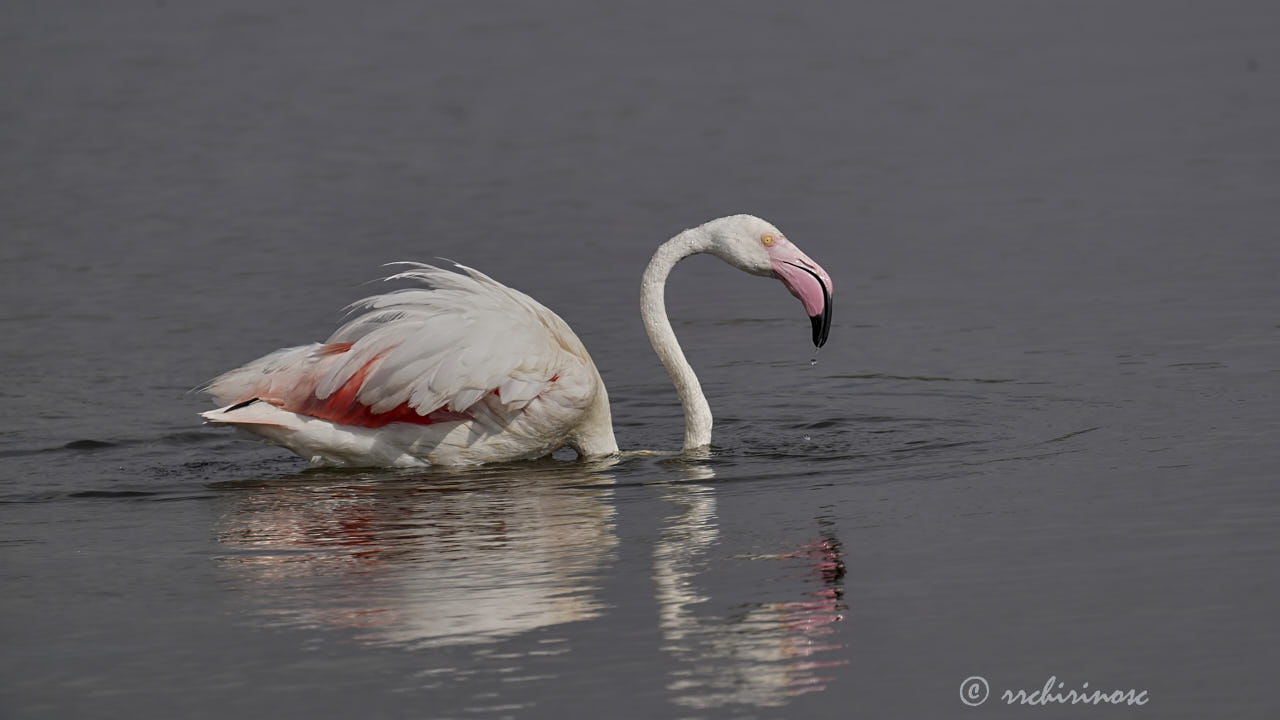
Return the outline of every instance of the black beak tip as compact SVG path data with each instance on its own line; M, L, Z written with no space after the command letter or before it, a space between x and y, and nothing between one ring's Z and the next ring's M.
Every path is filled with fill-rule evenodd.
M822 312L818 315L810 316L813 332L813 340L815 347L821 348L825 343L827 339L831 325L833 305L831 293L823 283L824 301Z
M830 327L830 314L829 310L825 310L821 315L810 316L813 332L813 342L815 346L819 348L823 346L827 339Z
M794 263L790 263L813 276L823 291L823 303L820 314L810 316L813 332L813 340L815 347L820 348L825 344L829 333L832 315L832 298L830 289L818 274L806 267Z

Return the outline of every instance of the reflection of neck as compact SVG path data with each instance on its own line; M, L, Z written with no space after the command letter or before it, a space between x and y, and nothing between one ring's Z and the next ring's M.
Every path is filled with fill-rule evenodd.
M827 654L845 647L836 634L844 606L840 599L842 564L839 543L833 538L781 555L755 556L787 561L772 576L778 581L767 594L794 593L793 598L753 599L754 591L730 600L735 610L727 616L715 613L721 603L699 610L697 605L721 599L699 592L698 573L714 563L712 550L717 543L716 498L712 487L695 483L676 485L664 498L676 507L664 520L662 530L654 547L654 582L663 647L678 663L671 673L674 703L704 711L729 704L776 708L796 694L824 691L828 669L844 662ZM824 586L815 593L810 589L815 578L795 575L795 558L807 558L821 574Z
M684 355L666 313L664 296L667 277L676 263L690 255L707 251L711 238L698 227L681 233L659 247L644 272L641 291L641 311L644 327L654 349L673 382L681 402L685 418L684 449L690 450L710 445L712 418L710 408L694 372Z
M668 641L677 641L706 631L691 607L708 599L698 594L694 582L698 568L705 562L705 554L718 538L715 494L709 486L690 484L681 486L665 498L679 506L679 511L667 517L659 539L654 548L654 569L653 578L659 609L659 625Z

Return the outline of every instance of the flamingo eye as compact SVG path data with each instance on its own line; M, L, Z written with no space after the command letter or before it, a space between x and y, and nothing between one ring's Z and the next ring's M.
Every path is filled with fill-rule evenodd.
M761 237L761 242L766 246L771 246L775 241L774 235L766 234Z

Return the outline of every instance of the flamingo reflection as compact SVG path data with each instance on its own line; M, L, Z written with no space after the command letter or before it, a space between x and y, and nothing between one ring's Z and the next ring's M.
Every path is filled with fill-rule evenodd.
M829 679L825 671L843 662L829 657L840 647L836 623L844 618L843 582L844 570L841 544L830 527L823 527L824 535L782 554L751 559L800 564L802 581L811 587L801 599L731 603L722 617L702 609L712 598L698 590L698 576L706 573L712 549L718 541L714 488L708 485L688 484L675 487L665 498L677 508L668 518L654 553L654 578L665 651L680 662L671 672L668 687L676 704L702 709L732 704L779 707L798 694L824 690Z
M610 625L599 587L614 565L617 545L612 477L607 466L580 467L554 463L452 475L374 476L310 473L298 478L229 484L216 534L224 549L220 561L234 583L245 590L256 614L276 624L346 632L359 643L427 647L497 642L539 629L600 618L594 627ZM731 705L780 706L797 694L824 690L840 648L839 623L845 611L842 548L833 526L819 522L819 536L763 556L722 556L713 470L695 463L679 464L685 481L660 491L673 510L665 517L653 551L652 582L670 700L691 709ZM759 575L763 582L731 585L734 594L713 590L718 563L729 563Z
M609 482L607 473L578 471L568 475L562 466L545 471L525 470L519 476L497 474L408 478L396 481L337 478L330 482L275 481L250 484L232 495L216 531L227 552L221 560L240 580L264 591L255 593L261 614L291 625L355 629L360 642L432 645L489 642L537 628L590 619L600 614L603 606L595 597L595 581L612 561L616 541L611 489L565 487Z

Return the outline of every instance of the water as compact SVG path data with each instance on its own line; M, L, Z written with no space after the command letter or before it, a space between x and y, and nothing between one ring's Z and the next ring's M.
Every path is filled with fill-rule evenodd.
M0 715L7 717L820 717L1056 714L1006 706L999 694L1046 684L1145 690L1158 717L1274 716L1279 485L1280 228L1280 15L1269 3L1012 3L420 5L262 2L62 4L10 2L0 34L3 343L0 347ZM438 256L464 261L543 300L579 331L610 387L620 445L636 451L611 464L577 465L567 457L467 473L309 470L289 454L199 426L197 383L276 347L324 338L385 262ZM680 458L679 407L637 319L638 275L657 242L708 218L745 210L773 220L836 279L836 324L816 366L803 311L781 286L696 257L673 272L667 304L718 419L709 456ZM979 674L992 690L980 711L961 704L960 683Z

